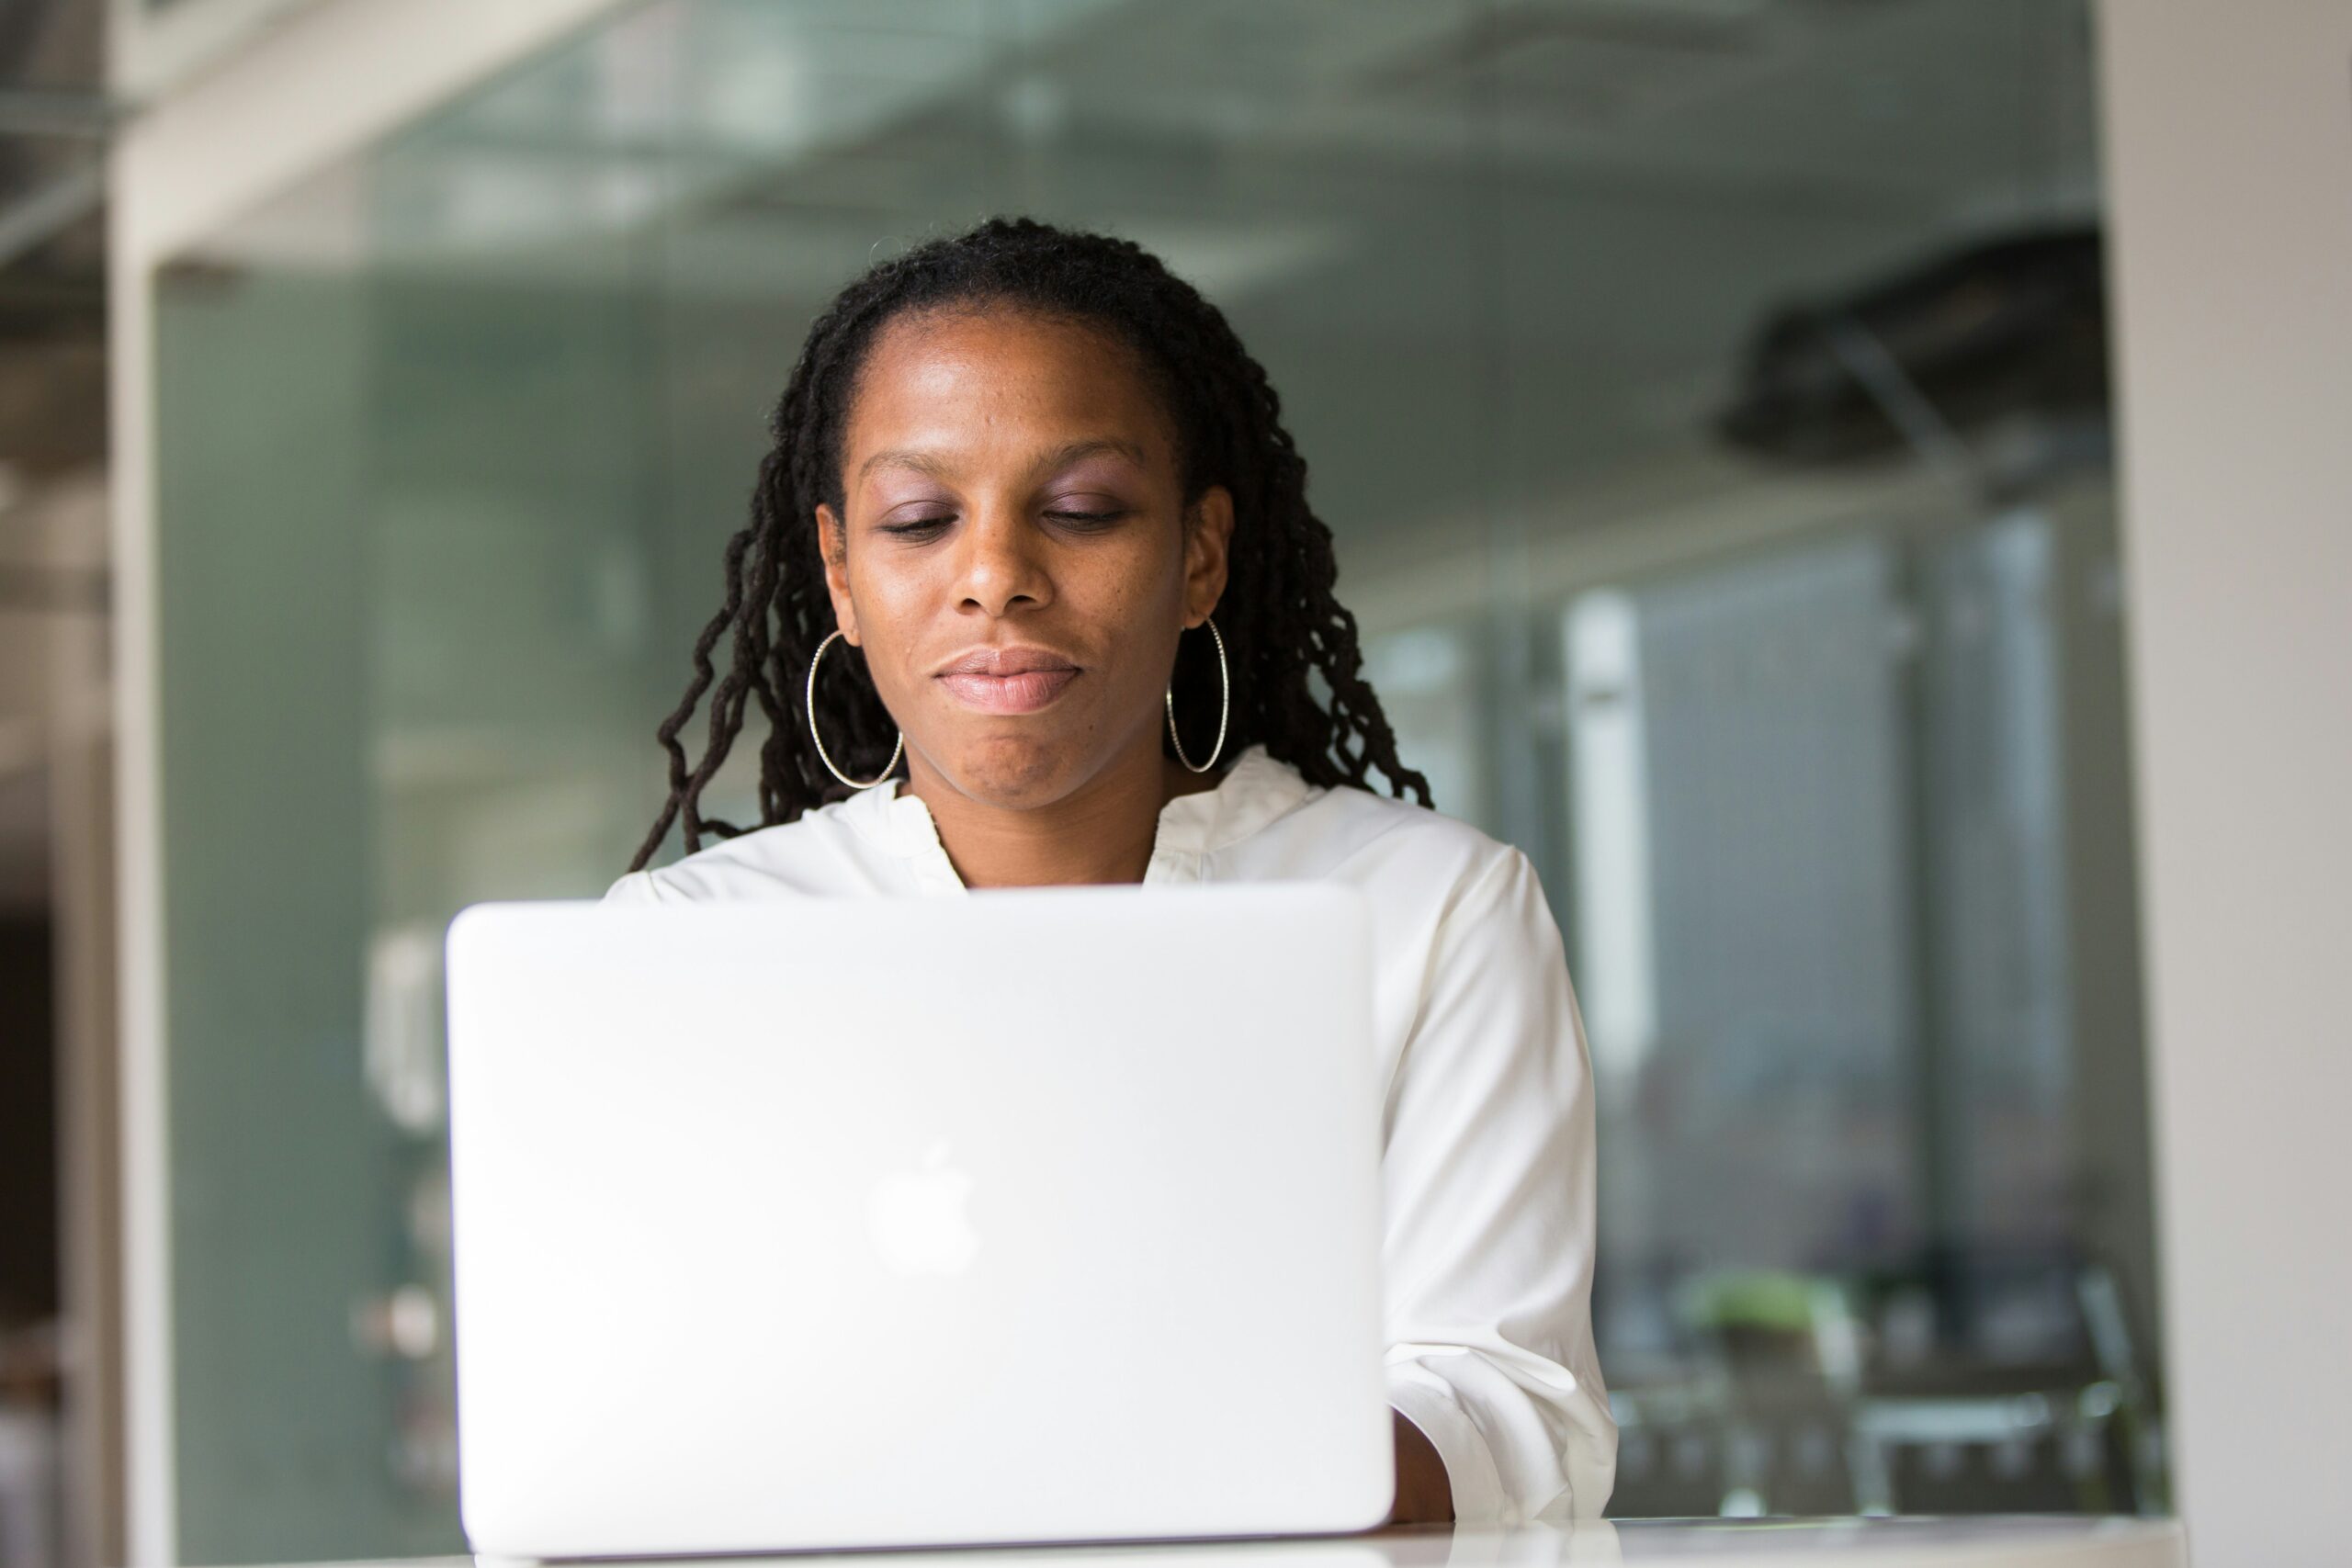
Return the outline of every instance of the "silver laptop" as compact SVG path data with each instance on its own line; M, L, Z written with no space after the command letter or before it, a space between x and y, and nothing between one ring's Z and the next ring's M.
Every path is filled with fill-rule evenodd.
M583 903L476 905L452 922L447 950L461 1510L473 1549L498 1557L608 1556L1345 1532L1377 1525L1390 1505L1394 1461L1383 1374L1368 908L1354 889L1307 883L1224 887L995 889L962 898L816 899L645 907Z

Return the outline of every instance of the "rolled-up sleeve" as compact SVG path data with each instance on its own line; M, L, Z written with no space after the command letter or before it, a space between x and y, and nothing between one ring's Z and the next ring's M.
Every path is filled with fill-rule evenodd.
M1596 1234L1595 1118L1589 1055L1559 931L1525 854L1509 848L1465 883L1441 920L1431 950L1419 1010L1389 1089L1383 1164L1387 1373L1391 1404L1427 1436L1448 1470L1458 1519L1510 1521L1599 1516L1613 1484L1617 1441L1589 1323Z

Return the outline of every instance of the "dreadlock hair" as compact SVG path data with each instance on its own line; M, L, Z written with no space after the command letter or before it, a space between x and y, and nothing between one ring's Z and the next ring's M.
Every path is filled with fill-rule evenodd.
M1238 750L1259 742L1314 784L1370 786L1366 770L1376 767L1401 798L1408 788L1430 806L1427 779L1398 762L1391 726L1362 673L1355 617L1332 596L1337 572L1330 531L1306 503L1305 463L1281 422L1278 396L1218 309L1135 243L1022 219L991 219L957 236L929 240L853 280L814 322L769 424L775 445L760 462L747 524L726 546L724 603L695 640L684 697L656 731L669 762L670 796L629 866L640 870L681 818L686 852L746 830L701 813L700 795L726 761L754 700L769 728L760 753L759 810L763 827L795 820L808 808L854 794L826 768L810 741L805 684L808 660L837 624L826 586L815 510L821 502L846 516L842 471L846 427L860 369L881 327L902 314L954 308L1012 307L1090 325L1131 348L1152 380L1177 433L1183 497L1188 507L1216 483L1228 488L1236 517L1226 586L1218 605L1233 689L1227 744ZM842 643L814 695L817 721L842 771L863 778L890 758L897 727L856 667L864 654ZM1180 715L1215 713L1221 692L1213 660L1179 660L1172 685ZM707 743L691 767L679 735L708 693ZM730 640L730 665L720 676L711 658L722 637ZM1315 700L1309 673L1320 673L1329 704Z

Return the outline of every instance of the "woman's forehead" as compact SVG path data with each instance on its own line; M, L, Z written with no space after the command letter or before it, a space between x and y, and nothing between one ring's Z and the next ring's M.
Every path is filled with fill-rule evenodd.
M1166 418L1135 352L1100 326L1012 308L925 312L897 317L879 330L857 380L847 433L849 468L854 476L878 450L942 450L1013 447L1058 448L1080 443L1127 452L1149 463L1170 455Z

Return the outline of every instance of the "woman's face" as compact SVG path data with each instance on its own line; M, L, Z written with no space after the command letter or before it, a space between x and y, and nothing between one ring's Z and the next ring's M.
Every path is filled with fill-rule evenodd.
M862 648L879 694L906 738L911 776L998 806L1034 807L1059 801L1145 747L1157 760L1164 695L1181 632L1212 612L1224 587L1233 511L1227 491L1213 487L1185 516L1174 431L1131 351L1096 329L1012 309L900 315L880 330L858 378L843 444L845 516L817 509L830 593L844 639Z

